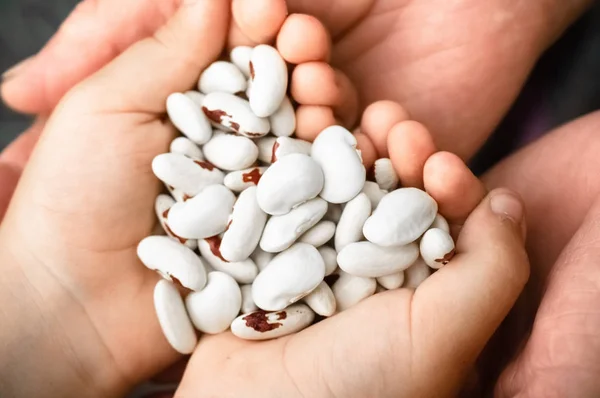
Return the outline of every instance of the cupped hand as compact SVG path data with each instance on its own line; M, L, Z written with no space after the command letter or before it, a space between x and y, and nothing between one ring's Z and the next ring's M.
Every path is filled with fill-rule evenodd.
M140 240L151 233L155 224L152 202L161 189L150 168L153 157L167 150L176 131L164 118L166 97L171 93L192 87L203 69L219 56L226 39L231 4L225 0L211 0L185 5L152 37L135 44L106 67L72 90L56 109L46 126L24 172L8 211L0 227L1 296L4 304L0 314L1 332L0 395L36 397L113 397L121 395L135 384L152 376L179 358L164 339L154 312L151 295L158 276L143 267L137 259L136 248Z
M357 86L363 106L377 100L390 99L403 103L413 118L422 122L430 128L439 147L454 152L467 160L480 147L510 105L539 55L583 10L590 0L561 1L557 0L541 0L522 2L464 0L449 2L430 0L361 0L355 1L287 0L289 11L310 14L320 18L334 35L333 64L349 75ZM7 74L2 89L2 96L8 104L18 110L31 113L48 113L71 87L103 66L139 39L150 36L183 4L191 0L144 1L87 0L81 3L47 46L30 61ZM281 0L234 0L233 8L271 10L273 18L283 22ZM231 36L232 40L248 39L251 43L271 40L270 33L259 28L256 33L242 35L234 28ZM252 23L252 13L234 13L234 27L243 28Z
M187 3L151 38L140 41L72 91L63 99L46 125L0 229L1 293L4 301L1 322L12 327L0 330L3 358L12 358L0 364L2 395L48 397L117 396L179 358L162 336L152 305L152 291L158 276L143 267L136 257L136 244L154 228L153 201L160 188L149 167L154 156L166 151L175 131L164 119L165 100L169 93L192 88L201 70L218 57L226 41L230 4L225 0ZM196 379L204 380L202 394L230 388L261 389L269 385L284 394L359 396L379 392L382 397L397 394L447 395L456 391L477 355L510 308L527 280L528 266L523 247L521 202L509 192L498 191L465 205L463 185L474 178L459 159L447 153L436 153L402 169L421 172L422 181L451 221L463 225L454 260L415 291L399 290L376 296L344 314L322 322L293 337L261 344L237 341L227 334L202 339L183 380L181 391L197 391Z

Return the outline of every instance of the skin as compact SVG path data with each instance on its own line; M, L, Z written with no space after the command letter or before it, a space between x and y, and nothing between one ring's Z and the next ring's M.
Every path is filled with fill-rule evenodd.
M226 44L229 2L216 1L191 3L179 12L155 36L137 43L104 68L68 93L48 121L26 167L0 229L1 299L6 304L0 314L1 323L13 326L1 329L0 391L2 396L71 397L118 397L136 384L179 359L163 338L152 307L152 291L159 276L143 267L136 258L135 247L154 228L153 202L161 187L148 168L153 156L166 151L175 131L163 118L167 94L194 86L200 71L217 58ZM407 289L394 291L368 299L351 310L290 337L260 344L233 339L230 335L203 337L187 368L178 395L186 396L263 389L263 394L286 396L363 396L375 392L378 396L453 395L485 344L510 309L530 274L522 235L523 209L520 199L509 190L496 190L470 210L457 244L458 256L415 291ZM461 161L451 166L455 179L470 173ZM332 365L342 360L358 364L341 371ZM440 176L424 173L424 185ZM457 344L447 345L447 333L451 334ZM429 383L433 371L439 384ZM224 383L235 376L237 383ZM354 330L340 336L339 330Z
M589 381L577 383L572 381L589 374L580 372L584 368L593 369L600 354L593 343L593 336L580 333L595 310L597 289L585 290L590 295L576 301L560 300L562 296L592 283L597 276L594 264L585 253L593 252L594 230L583 227L564 252L582 253L578 256L564 255L555 263L558 256L581 225L598 192L598 187L586 171L597 167L594 133L599 126L597 115L592 115L565 127L504 162L485 178L488 187L507 185L520 192L531 211L528 215L528 249L533 261L532 294L528 311L516 311L520 331L526 329L540 299L539 286L552 286L544 297L532 334L524 352L505 373L497 385L500 396L512 396L549 386L549 392L561 396L560 389L582 396L599 395L599 386ZM440 105L433 110L423 109L417 119L432 127L434 141L445 149L466 145L477 147L470 142L480 140L481 130L477 126L492 125L515 91L541 48L545 48L585 7L585 1L562 2L526 2L514 14L513 28L499 34L472 35L483 40L459 48L461 62L440 62L454 69L439 68L434 61L445 55L436 48L427 48L429 56L413 68L404 68L390 81L407 82L413 85L387 84L386 89L431 91L430 86L455 95L447 102L445 96L425 97L424 101ZM34 69L31 62L12 74L12 88L6 82L2 88L8 103L49 111L67 89L128 46L136 38L151 34L175 8L162 1L158 12L149 12L153 2L127 2L135 12L121 14L132 18L115 27L121 34L83 35L74 28L64 29L43 54L47 58ZM330 14L322 3L290 2L290 11L304 10L317 14L333 31L336 44L356 19L360 19L370 2L343 2L339 5L344 12ZM481 31L482 26L467 27L454 21L473 18L467 11L488 15L493 10L508 9L509 5L493 1L453 10L449 21L429 21L410 29L411 44L421 40L423 30L458 34L457 30ZM74 25L76 21L97 21L102 27L101 18L115 17L110 12L110 2L106 0L98 10L85 1L65 26ZM472 82L472 68L463 73L459 67L464 59L465 65L475 62L484 77L476 76L475 81L499 81L486 91L475 83L464 94L466 74ZM524 48L533 41L532 48L510 49L510 64L492 62L517 38ZM495 364L486 379L488 389L511 355ZM572 160L577 159L582 166L576 174L564 175ZM407 7L386 13L389 17L406 10L418 10L416 2L407 2ZM73 65L62 60L71 58L72 51L87 55L79 58L81 64ZM424 63L436 71L419 80L419 69ZM510 340L512 352L521 344L522 334L517 332ZM418 96L407 94L407 99L415 98L409 110L418 109ZM400 26L406 26L413 16L404 14ZM456 126L444 119L442 115L453 115ZM488 93L497 93L493 101L484 101ZM365 82L363 92L377 91ZM468 186L468 182L459 177L457 186ZM448 41L456 35L446 34L438 35ZM387 47L402 41L394 37ZM597 212L592 210L587 217L593 220ZM507 330L513 329L514 323L506 322ZM105 51L106 43L118 44ZM580 339L567 338L578 332ZM65 65L72 65L74 70L64 70ZM403 30L398 37L410 37ZM364 64L370 64L369 57L364 57ZM230 33L239 28L234 23ZM131 25L132 20L145 22ZM468 131L468 136L455 139ZM444 143L443 136L453 142ZM571 278L575 274L586 278ZM20 91L16 87L30 87ZM562 271L550 273L553 268Z
M469 158L483 143L512 102L536 60L548 46L588 5L590 0L539 0L524 2L463 0L441 3L435 0L359 0L350 2L342 0L288 0L288 12L314 15L322 21L331 33L334 43L332 54L333 64L344 72L356 83L362 107L377 100L388 99L402 103L415 120L419 120L430 129L439 148L453 152L465 159ZM118 0L88 1L81 3L48 46L18 73L12 73L2 88L2 98L11 106L18 110L31 113L48 113L71 87L100 68L139 39L150 36L177 10L182 0L155 1L133 0L124 4ZM237 37L246 43L274 37L285 20L283 0L234 0L233 5ZM252 23L257 12L244 12L247 6L265 11L264 27ZM80 30L79 26L96 26L100 28ZM444 18L430 18L429 15L444 15ZM240 26L247 28L244 33L239 31Z

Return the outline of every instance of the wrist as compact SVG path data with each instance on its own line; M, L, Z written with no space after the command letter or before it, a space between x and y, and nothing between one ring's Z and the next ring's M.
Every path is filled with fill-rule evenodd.
M0 262L2 269L0 276L0 300L3 304L0 319L0 389L0 397L34 397L38 398L53 397L115 397L118 384L115 370L111 370L109 355L102 345L97 344L99 337L90 323L84 324L80 321L86 317L84 309L75 302L41 263L27 262L27 268L21 266L9 250L3 250L6 246L0 252Z

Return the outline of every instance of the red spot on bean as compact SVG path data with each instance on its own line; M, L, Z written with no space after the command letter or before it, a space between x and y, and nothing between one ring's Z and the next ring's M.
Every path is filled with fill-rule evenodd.
M182 198L185 203L188 200L193 198L194 197L187 194L183 194L183 197Z
M213 254L214 255L220 259L225 262L229 262L223 258L220 249L221 241L221 237L217 235L209 238L204 239L209 245L210 249Z
M186 244L188 240L177 235L172 231L169 225L165 222L164 221L163 226L167 233L168 234L175 239L176 239L182 244Z
M452 251L448 253L441 259L436 259L433 261L440 263L444 264L442 265L447 265L454 256L455 254L455 250L452 250Z
M263 333L274 330L283 325L279 322L269 323L267 316L267 311L260 310L252 313L244 317L243 319L246 323L246 326L252 328L258 332Z
M254 67L252 62L250 60L249 65L249 67L251 79L253 81L255 78L255 72Z
M260 169L257 168L253 169L248 173L246 173L242 174L242 179L244 183L252 183L256 185L258 185L259 182L262 176Z
M210 170L208 171L213 171L215 168L216 167L209 162L203 161L194 161L194 163L195 163L201 167L203 169Z
M233 221L233 219L229 221L226 228L225 232L227 232L229 229Z
M218 109L216 110L210 110L206 107L202 107L202 109L207 118L216 123L221 123L223 118L226 117L232 117L223 111Z
M184 286L179 279L170 274L167 275L172 279L173 284L174 284L184 291L184 293L188 293L192 292L192 290Z
M230 128L231 128L237 132L239 132L240 128L240 127L239 123L238 123L231 121L230 122Z
M278 149L280 145L277 141L276 141L274 145L273 144L272 153L271 163L275 163L277 160L276 152Z
M256 138L264 136L266 134L260 133L246 132L246 134L249 138L250 137Z
M277 320L285 320L287 317L287 313L285 311L281 311L276 314L277 316Z
M170 207L162 213L162 217L165 219L163 223L163 228L166 230L167 234L176 239L182 244L186 244L188 240L180 237L173 232L167 223L166 220L170 211Z
M176 189L172 186L170 185L169 185L168 184L168 188L172 191Z

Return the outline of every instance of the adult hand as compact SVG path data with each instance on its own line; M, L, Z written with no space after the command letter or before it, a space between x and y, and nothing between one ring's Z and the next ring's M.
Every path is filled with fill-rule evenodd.
M523 295L495 338L482 362L486 370L480 380L492 389L499 374L504 372L496 386L496 396L503 398L523 396L564 397L600 397L600 384L597 377L600 351L597 332L600 322L597 304L600 300L600 261L598 255L598 220L600 216L600 179L594 178L589 171L598 169L600 163L597 154L600 149L597 132L600 127L600 112L595 112L561 127L504 161L485 176L484 181L489 188L507 186L520 193L526 203L528 232L528 251L532 266L531 278ZM509 359L513 364L504 368Z
M11 326L1 329L0 393L9 396L62 397L117 396L179 358L163 338L152 307L152 292L158 276L141 265L136 257L136 244L154 228L153 199L161 189L149 167L154 156L166 151L175 131L163 121L165 99L170 92L186 90L193 85L202 69L219 56L226 39L229 8L227 0L210 0L187 4L152 38L139 42L68 94L53 113L30 160L0 230L1 297L4 304L0 323ZM466 371L513 303L528 277L528 266L523 246L521 202L508 192L500 191L466 209L464 191L456 188L473 178L461 161L449 154L439 153L427 158L428 170L421 171L424 182L451 220L463 220L472 212L462 230L455 259L414 292L402 289L371 298L348 312L289 338L257 345L232 339L229 334L202 339L181 388L196 392L195 377L206 377L221 366L224 385L204 383L209 388L230 388L230 376L242 360L257 361L257 354L285 363L281 377L288 377L278 387L300 393L294 383L312 381L299 387L320 394L349 392L361 396L379 389L383 396L395 393L449 395L458 389ZM243 366L258 373L260 385L247 384L252 378L240 380L246 388L263 388L283 368ZM365 364L357 378L354 366L340 372L337 362L355 359ZM400 366L405 383L397 380L397 368L389 367L381 374L382 364ZM317 368L326 379L316 384L311 376ZM237 360L224 363L223 349ZM200 364L214 364L197 375ZM431 384L432 371L440 384ZM353 330L341 336L339 330Z
M288 0L289 11L316 15L334 35L333 61L335 65L347 73L357 85L363 105L382 99L395 100L403 104L412 116L430 128L439 147L458 154L466 160L480 147L510 105L539 55L583 10L590 0L538 0L523 2L464 0L445 2L433 0L353 0ZM9 105L18 110L31 113L49 113L63 95L74 85L103 66L137 40L152 35L186 0L132 0L124 3L117 0L87 0L82 2L45 49L20 68L9 73L2 87L2 96ZM234 0L234 8L272 10L274 18L281 18L281 0ZM244 27L252 22L252 13L235 13L234 26ZM256 42L271 38L259 29L257 34L245 38ZM407 117L400 112L382 128L387 131L395 122ZM379 149L385 154L385 142L380 142Z

